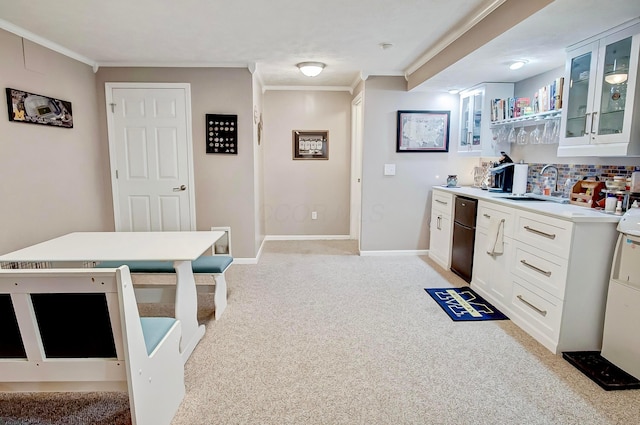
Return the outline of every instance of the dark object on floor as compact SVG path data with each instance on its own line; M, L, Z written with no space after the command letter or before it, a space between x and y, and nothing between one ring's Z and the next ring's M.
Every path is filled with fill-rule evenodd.
M640 381L622 370L601 356L599 351L580 351L578 352L563 352L563 358L566 360L606 391L617 390L640 389Z
M453 321L472 321L495 320L509 320L506 316L468 287L460 288L425 288L425 290L440 306L449 316Z

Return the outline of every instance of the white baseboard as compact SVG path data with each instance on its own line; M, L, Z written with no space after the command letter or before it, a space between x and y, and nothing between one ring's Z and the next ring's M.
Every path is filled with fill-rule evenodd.
M255 258L238 258L234 257L234 264L257 264L260 258L266 241L281 241L304 240L347 240L351 239L350 235L266 235L262 242ZM378 251L360 251L359 256L427 256L430 250L380 250Z
M265 237L265 241L276 241L299 240L347 240L351 239L350 235L267 235Z
M428 255L428 250L381 250L377 251L360 251L360 256L423 256Z

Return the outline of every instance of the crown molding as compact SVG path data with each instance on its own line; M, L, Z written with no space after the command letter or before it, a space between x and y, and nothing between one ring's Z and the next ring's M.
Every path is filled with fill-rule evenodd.
M449 32L415 61L406 69L405 74L407 76L413 73L423 65L430 60L447 47L453 42L485 18L507 0L489 0L477 10L458 25L455 26L455 30Z
M0 19L0 28L51 50L78 61L90 66L96 71L98 66L96 61L79 54L64 47L45 38L32 33L7 21Z
M353 88L346 86L263 86L263 92L270 91L346 91L353 95Z
M251 72L250 64L246 63L226 63L204 62L100 62L97 64L101 67L145 67L164 68L168 67L173 68L243 68L247 69Z

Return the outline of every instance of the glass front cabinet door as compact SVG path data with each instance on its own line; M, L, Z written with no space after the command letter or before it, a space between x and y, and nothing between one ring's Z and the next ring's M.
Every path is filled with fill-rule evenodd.
M482 112L482 104L484 93L484 89L477 89L465 93L461 95L461 130L459 152L480 152L481 143L481 133L480 135Z
M568 51L565 73L565 84L560 146L558 150L558 156L620 156L632 153L634 147L629 150L633 138L638 136L640 116L637 111L634 118L634 106L637 93L638 56L640 49L640 23L613 33L599 40L592 40Z
M498 98L507 98L513 96L513 83L485 83L460 93L460 134L458 151L461 155L491 157L500 157L500 150L508 150L508 146L496 146L490 127L491 112L491 99Z

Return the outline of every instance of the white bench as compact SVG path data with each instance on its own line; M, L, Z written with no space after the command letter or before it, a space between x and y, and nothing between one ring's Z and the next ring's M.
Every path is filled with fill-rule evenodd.
M0 327L3 337L0 346L0 392L13 392L128 391L132 422L135 425L169 425L185 395L183 361L179 349L181 334L181 322L173 318L140 318L129 270L126 266L116 269L50 269L0 270Z
M168 286L175 286L176 281L175 271L172 262L160 261L105 261L95 265L99 268L105 267L110 268L125 265L129 267L134 285L138 289L143 290L137 292L138 302L157 303L173 303L175 299L175 291L169 290ZM199 292L213 293L213 298L215 311L214 316L216 320L220 318L227 305L227 286L225 276L225 271L233 262L233 257L222 255L204 255L191 262L196 285Z

